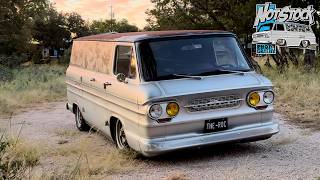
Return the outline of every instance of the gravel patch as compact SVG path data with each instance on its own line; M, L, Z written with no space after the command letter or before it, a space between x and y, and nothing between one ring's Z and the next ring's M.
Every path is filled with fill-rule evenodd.
M185 179L281 179L313 179L317 180L320 176L320 132L300 128L287 123L280 114L275 114L281 126L280 133L267 140L251 143L219 145L188 150L179 151L150 159L139 157L136 162L138 167L133 170L104 176L104 178L119 179ZM11 120L5 119L0 120L0 130L9 132L12 134L18 134L22 126L20 136L26 141L45 144L49 146L55 146L60 143L65 143L78 137L77 131L74 122L74 115L65 109L65 103L61 102L56 103L42 104L15 116ZM106 148L115 146L101 135L91 139L99 142L99 147L95 150L100 151ZM48 165L53 166L55 159L45 160L42 160L42 166ZM65 139L60 138L66 130L72 133L66 133Z

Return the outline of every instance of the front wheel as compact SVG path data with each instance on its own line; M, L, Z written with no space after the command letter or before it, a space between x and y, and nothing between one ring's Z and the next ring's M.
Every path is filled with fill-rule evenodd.
M302 40L300 44L301 47L306 48L310 45L310 41L306 40Z
M127 149L129 147L127 141L124 129L122 124L120 120L117 120L115 128L115 134L116 144L119 149Z
M75 114L76 127L81 131L87 131L91 128L89 126L85 121L79 108L77 106Z

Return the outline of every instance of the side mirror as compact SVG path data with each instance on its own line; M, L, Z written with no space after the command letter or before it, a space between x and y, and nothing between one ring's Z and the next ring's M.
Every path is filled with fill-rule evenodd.
M126 76L126 75L122 73L118 73L116 76L117 80L120 82L122 82L127 83Z

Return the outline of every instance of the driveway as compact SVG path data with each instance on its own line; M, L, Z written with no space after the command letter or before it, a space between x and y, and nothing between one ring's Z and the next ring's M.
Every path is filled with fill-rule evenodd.
M281 125L281 132L270 139L252 143L220 145L197 149L179 151L174 153L164 155L152 159L148 159L140 157L135 162L134 168L128 170L104 175L103 178L120 179L161 179L178 177L182 177L188 179L293 179L318 179L320 176L320 132L314 132L309 129L301 129L293 125L288 124L281 115L275 114ZM73 114L65 110L65 102L58 102L38 105L18 115L14 116L11 120L5 119L0 120L0 128L12 134L16 134L20 132L20 136L27 142L38 144L45 144L46 147L54 148L62 144L75 141L86 133L78 133L74 123L74 118ZM114 149L113 143L102 135L97 135L86 140L95 142L96 146L91 153L101 153L107 149ZM61 163L55 158L43 156L41 159L39 167L45 169L53 169L58 168ZM63 136L65 141L61 141Z

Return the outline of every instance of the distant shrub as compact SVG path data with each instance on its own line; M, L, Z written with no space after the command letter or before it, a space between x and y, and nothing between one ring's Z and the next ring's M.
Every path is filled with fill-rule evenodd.
M19 54L14 54L10 55L0 54L0 65L1 65L11 68L19 66L25 59L27 59L28 56L25 54L17 55Z
M42 54L41 50L37 50L39 49L35 50L32 52L32 57L31 61L35 64L39 64L42 63Z
M69 64L71 56L71 48L67 48L69 49L66 49L61 57L59 58L58 62L61 64Z
M13 76L12 70L9 69L9 68L2 65L0 65L0 81L8 81L12 80Z

